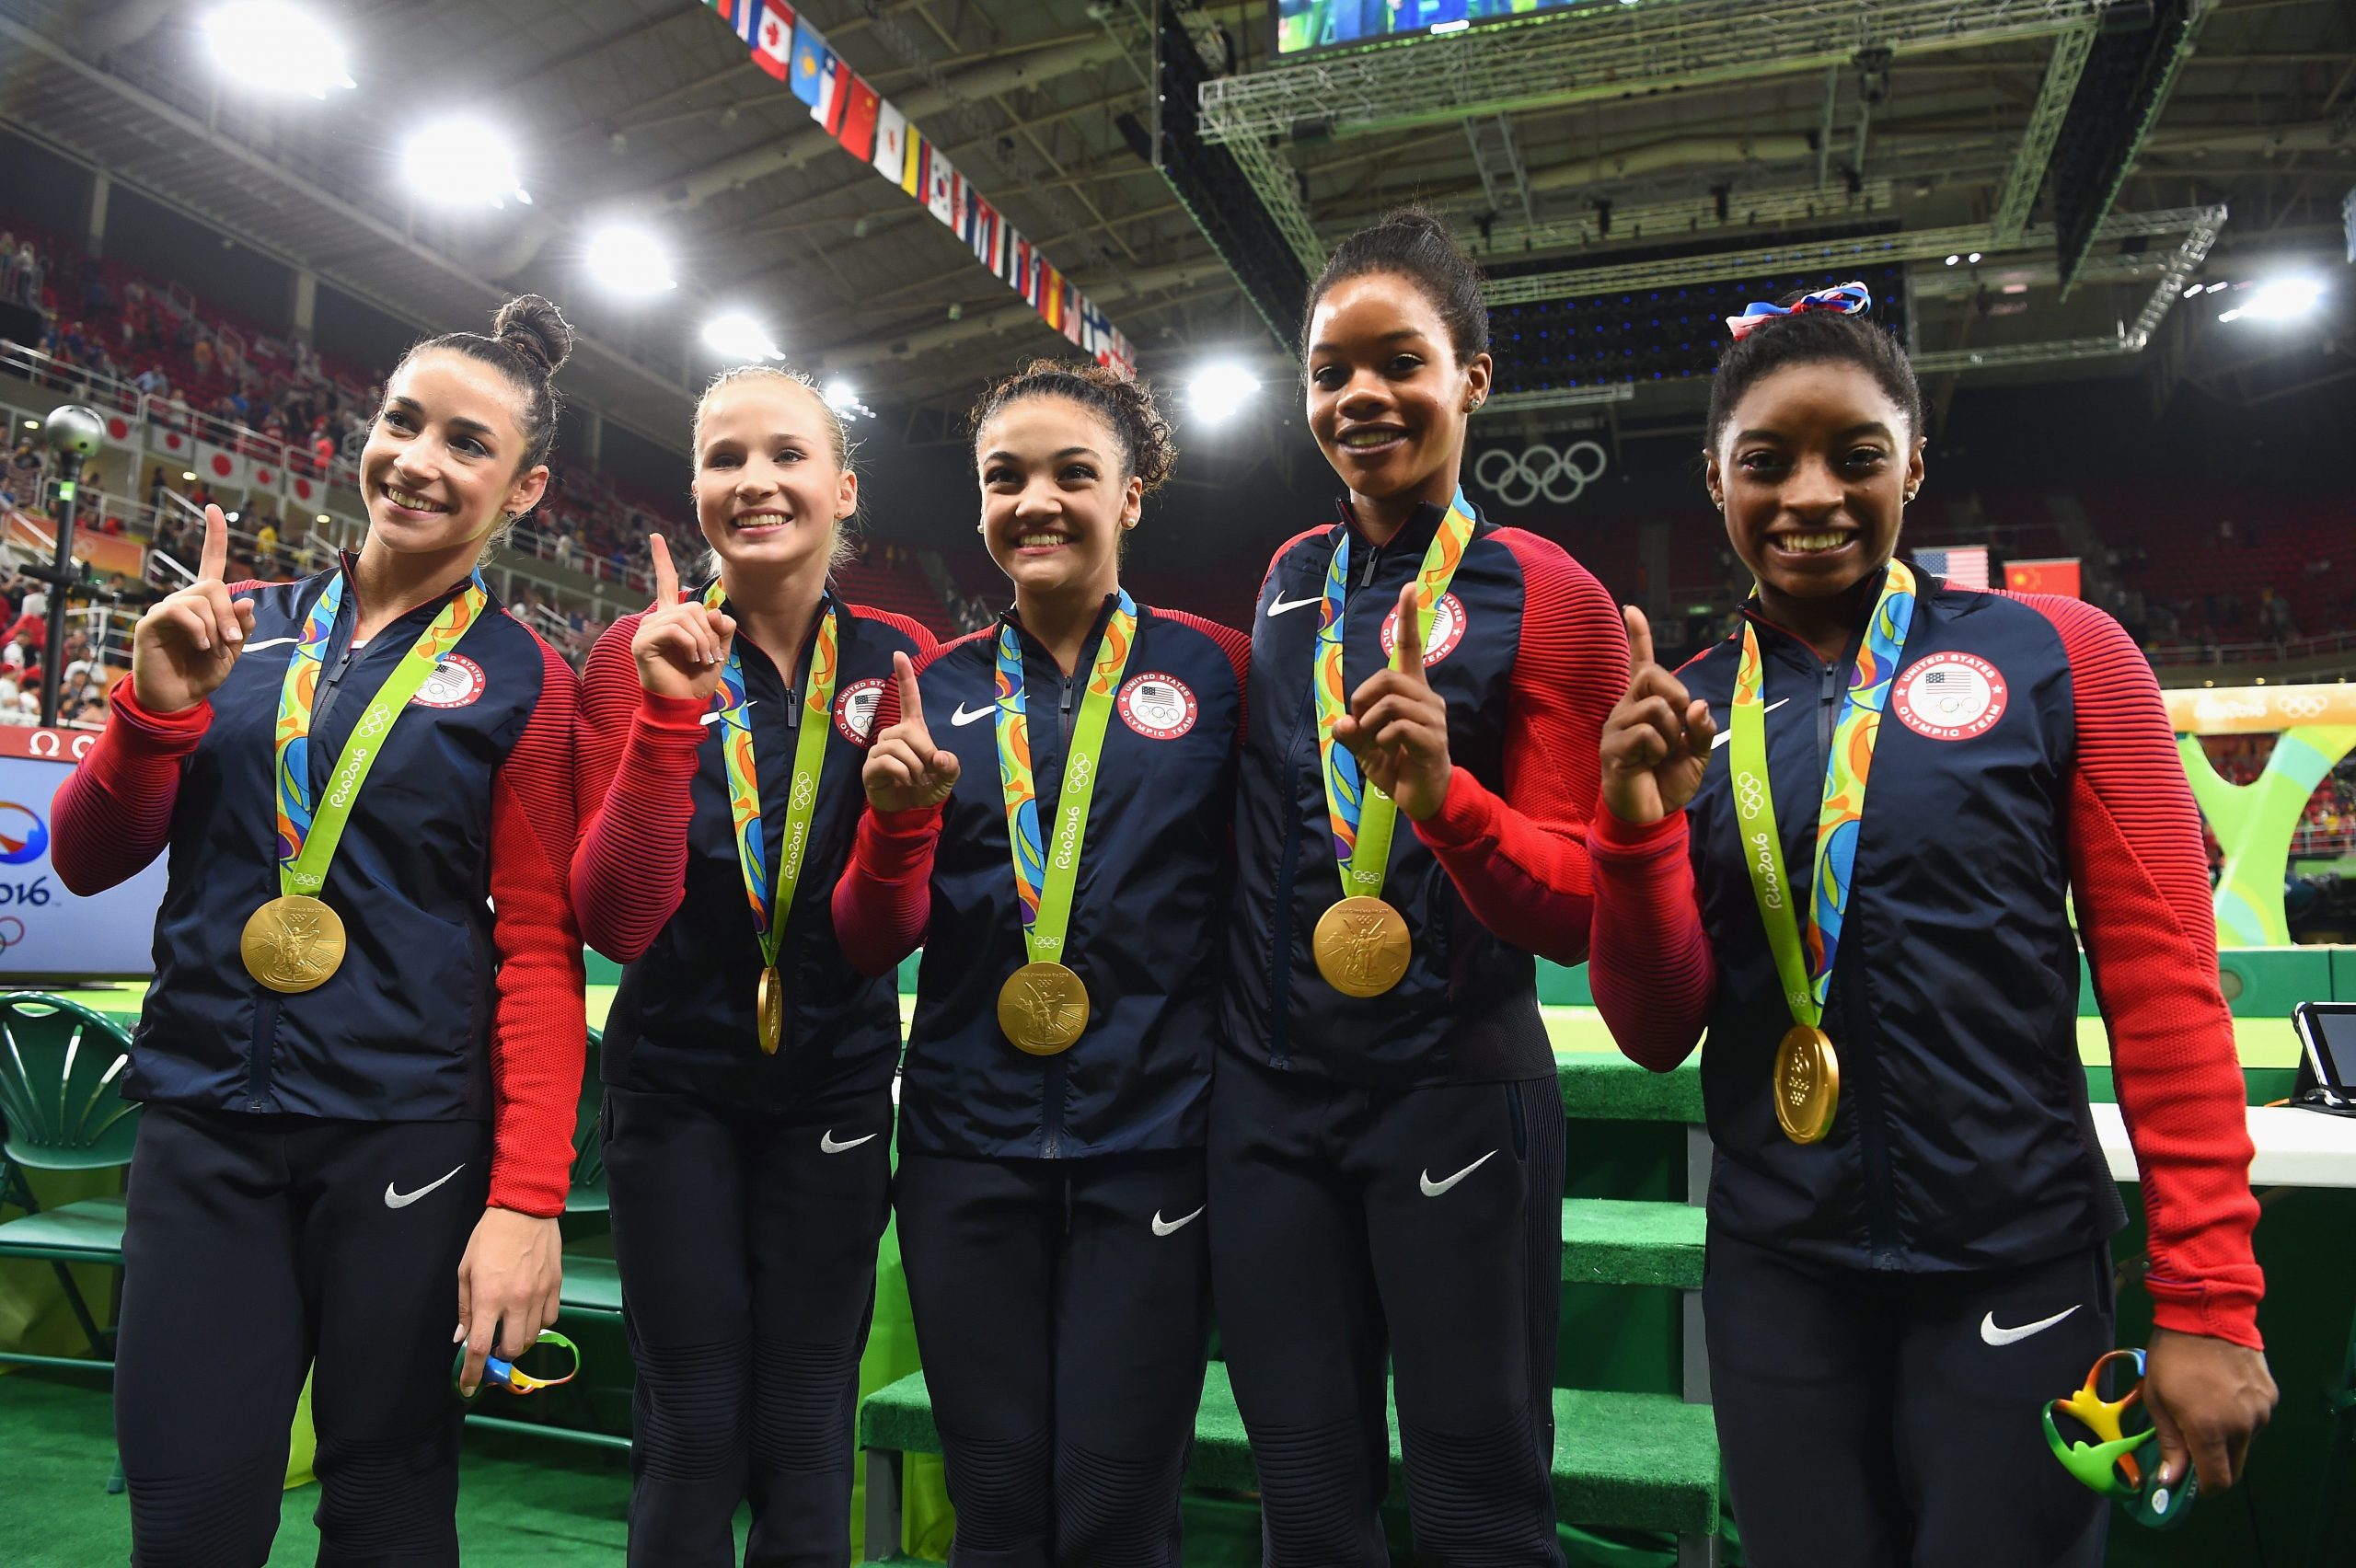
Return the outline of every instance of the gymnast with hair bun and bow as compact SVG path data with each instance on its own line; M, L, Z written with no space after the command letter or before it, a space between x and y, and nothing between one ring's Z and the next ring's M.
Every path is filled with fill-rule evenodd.
M1707 1031L1701 1070L1714 1147L1704 1298L1711 1387L1735 1516L1749 1561L1764 1568L2096 1567L2109 1510L2050 1454L2038 1413L2115 1344L2111 1239L2126 1219L2094 1131L2076 1036L2083 940L2142 1180L2154 1319L2143 1389L2166 1480L2230 1486L2276 1400L2260 1343L2244 1086L2223 997L2199 825L2154 678L2135 644L2105 613L2073 599L1958 589L1896 557L1902 513L1924 482L1925 409L1902 348L1866 318L1867 289L1852 282L1747 310L1717 367L1706 425L1707 489L1757 586L1738 629L1673 674L1657 664L1643 613L1624 611L1632 676L1604 731L1591 977L1596 1002L1626 1055L1660 1072L1677 1066Z

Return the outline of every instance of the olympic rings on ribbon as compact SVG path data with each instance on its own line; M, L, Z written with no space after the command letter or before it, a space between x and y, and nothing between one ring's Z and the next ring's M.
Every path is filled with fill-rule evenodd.
M1576 501L1588 484L1601 477L1608 462L1606 451L1595 441L1582 439L1557 449L1541 442L1518 454L1504 448L1490 448L1481 453L1474 461L1473 479L1506 507L1519 509L1542 499L1560 506Z

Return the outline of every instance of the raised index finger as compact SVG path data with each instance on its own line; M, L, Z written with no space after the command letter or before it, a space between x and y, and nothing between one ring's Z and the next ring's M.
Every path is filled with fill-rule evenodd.
M895 651L894 655L895 673L899 699L900 722L912 723L919 730L924 729L920 695L911 660L906 652Z
M1653 645L1647 619L1642 610L1633 605L1624 605L1623 611L1627 638L1631 668L1638 668L1655 663Z
M679 584L665 536L659 533L651 533L648 537L655 584L655 603L663 607L677 603Z
M205 510L204 530L200 559L198 579L203 581L218 581L224 578L228 558L228 528L223 511L217 504L208 504Z
M1420 684L1426 681L1423 655L1423 641L1418 585L1413 578L1403 586L1397 611L1393 667Z

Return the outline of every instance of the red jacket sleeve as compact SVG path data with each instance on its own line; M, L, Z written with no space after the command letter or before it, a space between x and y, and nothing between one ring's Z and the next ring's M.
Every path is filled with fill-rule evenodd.
M878 813L871 805L861 813L849 860L832 894L832 909L837 939L847 961L860 974L876 976L887 973L921 943L930 915L930 880L943 813L940 806L898 813ZM885 683L870 732L871 742L901 720L897 682ZM945 649L937 646L914 662L919 677Z
M1682 809L1641 827L1623 823L1599 800L1588 834L1596 885L1589 983L1597 1007L1623 1055L1655 1071L1669 1071L1682 1062L1701 1038L1715 994L1715 960L1701 916L1690 853L1688 819Z
M2154 676L2133 641L2109 616L2073 598L2015 594L2058 628L2073 670L2077 748L2070 781L2068 847L2077 917L2110 1042L2116 1091L2141 1170L2151 1264L2146 1282L2160 1326L2260 1347L2255 1315L2264 1286L2251 1240L2258 1212L2246 1175L2254 1150L2246 1127L2246 1094L2229 1013L2217 984L2216 934L2198 815Z
M694 779L708 703L648 694L641 683L630 644L643 614L623 617L600 636L585 663L576 730L582 830L571 868L571 896L583 936L602 955L627 964L643 953L683 901Z
M125 676L112 690L108 726L56 793L52 807L52 864L69 892L87 896L103 892L137 874L162 852L168 840L183 760L195 750L211 725L212 705L202 701L173 714L153 715L137 704L131 679Z
M584 1066L586 1027L582 949L567 885L575 826L574 729L579 695L574 673L554 651L541 643L545 681L531 720L493 778L488 876L494 914L493 940L499 964L491 1059L494 1097L494 1150L490 1205L546 1217L564 1209L574 1150L572 1142Z
M1475 916L1497 937L1562 964L1576 964L1588 956L1594 889L1587 840L1588 816L1599 798L1601 726L1627 684L1625 631L1610 594L1557 545L1518 529L1504 529L1496 536L1519 561L1525 581L1521 630L1509 689L1502 796L1459 765L1440 811L1414 828L1436 856Z

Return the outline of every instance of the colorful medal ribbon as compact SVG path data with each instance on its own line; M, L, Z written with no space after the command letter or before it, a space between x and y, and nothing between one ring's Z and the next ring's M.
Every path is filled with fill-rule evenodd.
M1735 801L1754 893L1793 1020L1812 1029L1820 1025L1841 937L1871 766L1888 689L1909 631L1915 605L1915 578L1905 563L1892 559L1837 719L1824 778L1815 843L1810 910L1804 939L1790 901L1766 755L1761 662L1756 628L1746 618L1730 711L1730 745Z
M1334 844L1345 897L1379 898L1385 882L1396 815L1396 803L1380 790L1364 784L1356 755L1334 739L1335 723L1348 709L1344 678L1344 637L1351 531L1344 525L1329 565L1316 638L1313 677L1320 755ZM1419 646L1426 646L1437 608L1450 583L1475 527L1475 516L1460 488L1426 552L1417 577Z
M1107 625L1076 719L1057 808L1054 858L1049 860L1043 837L1032 764L1022 658L1019 634L1011 622L1002 624L997 644L995 732L1014 875L1020 902L1027 958L1034 963L1061 961L1103 739L1134 640L1137 617L1135 602L1124 589Z
M330 778L314 810L308 760L309 729L326 648L342 600L346 577L341 571L331 575L307 616L283 677L275 728L277 847L282 894L289 897L317 898L364 781L382 751L381 744L401 709L481 615L490 596L479 573L445 605L379 687L345 742Z
M741 656L733 640L718 687L710 704L723 730L722 746L739 862L765 968L773 972L798 879L805 859L832 715L838 667L837 607L830 593L822 599L804 691L801 698L782 847L774 881L768 877L761 796ZM716 581L701 595L707 607L722 607L726 598L722 584Z

